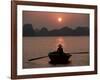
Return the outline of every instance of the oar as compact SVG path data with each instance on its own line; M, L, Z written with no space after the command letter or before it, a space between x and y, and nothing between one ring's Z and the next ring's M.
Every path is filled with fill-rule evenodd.
M31 61L43 58L47 57L49 56L41 56L43 57L32 58L34 59L30 59L27 61ZM85 53L89 53L87 52L70 52L70 54L74 54Z
M30 61L35 60L47 57L49 56L43 56L41 57L31 59L27 60Z
M88 52L70 52L70 54L79 54L82 53L80 54L85 53L90 53Z

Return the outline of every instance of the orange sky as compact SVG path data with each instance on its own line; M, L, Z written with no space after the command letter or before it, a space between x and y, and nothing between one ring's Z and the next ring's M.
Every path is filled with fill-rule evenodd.
M49 12L36 12L32 11L34 12L30 11L24 11L23 14L23 24L32 24L34 28L38 28L39 29L43 27L45 27L49 29L47 30L56 29L57 29L67 26L71 28L75 28L80 26L83 27L89 27L89 14L80 14L76 13L78 14L72 13L63 13ZM58 19L59 18L63 19L59 22Z

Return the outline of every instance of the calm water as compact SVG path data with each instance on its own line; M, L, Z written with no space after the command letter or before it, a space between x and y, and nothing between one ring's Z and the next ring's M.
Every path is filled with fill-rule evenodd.
M48 53L57 49L57 45L60 44L64 45L63 46L64 51L67 52L83 52L81 51L85 52L89 51L89 37L85 37L87 36L83 37L24 37L23 40L23 56L24 54L23 59L23 66L24 68L39 67L45 67L52 66L48 64L48 60L50 59L46 58L33 61L35 62L31 61L33 62L28 62L28 59L39 57L48 55ZM84 64L88 64L89 63L88 59L88 55L86 54L82 55L84 54L81 55L82 59L84 57L85 59L81 61L84 61ZM73 57L74 60L75 56L75 54ZM81 65L81 62L80 63Z

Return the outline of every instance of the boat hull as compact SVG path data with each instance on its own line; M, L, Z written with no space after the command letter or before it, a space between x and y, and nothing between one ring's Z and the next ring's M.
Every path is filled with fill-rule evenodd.
M48 55L50 59L50 62L48 63L55 64L67 64L69 62L69 58L73 55L71 55L68 53L62 53L60 54L56 52L50 52Z

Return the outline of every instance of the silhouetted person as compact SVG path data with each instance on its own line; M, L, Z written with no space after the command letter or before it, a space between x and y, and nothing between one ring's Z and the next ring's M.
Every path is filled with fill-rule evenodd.
M58 46L57 52L61 54L65 53L63 51L62 45L60 43Z

